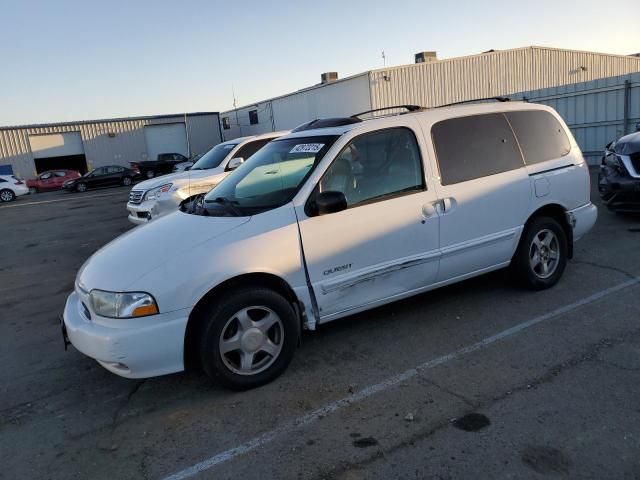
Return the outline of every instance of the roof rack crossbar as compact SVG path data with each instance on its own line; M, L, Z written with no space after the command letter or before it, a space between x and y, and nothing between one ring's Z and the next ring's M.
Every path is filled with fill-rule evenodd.
M508 97L497 96L495 97L490 97L473 99L456 102L451 103L438 106L437 108L447 107L475 102L479 102L483 101L492 100L499 102L508 102L512 100Z
M380 111L402 108L406 109L408 112L412 112L424 110L424 107L419 106L415 105L399 105L395 106L392 106L379 108L366 111L355 114L350 117L353 118L357 118L363 115Z

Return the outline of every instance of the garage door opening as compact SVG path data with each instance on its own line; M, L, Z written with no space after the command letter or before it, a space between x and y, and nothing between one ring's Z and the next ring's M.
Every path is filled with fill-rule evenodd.
M80 132L61 132L63 133L32 135L29 136L29 141L33 155L37 173L54 169L67 169L80 171L83 174L87 172L87 164L84 150L84 146Z
M57 169L77 170L82 174L87 173L87 164L85 154L79 155L71 155L55 157L38 158L34 159L35 163L36 171L39 174L45 171Z

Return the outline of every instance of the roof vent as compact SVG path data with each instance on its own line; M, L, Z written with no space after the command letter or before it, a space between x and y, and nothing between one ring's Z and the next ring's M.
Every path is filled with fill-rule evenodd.
M434 62L438 60L437 55L435 51L423 51L425 52L420 52L415 54L415 63L423 63Z
M338 73L336 72L326 72L321 74L321 84L325 84L334 82L338 80Z

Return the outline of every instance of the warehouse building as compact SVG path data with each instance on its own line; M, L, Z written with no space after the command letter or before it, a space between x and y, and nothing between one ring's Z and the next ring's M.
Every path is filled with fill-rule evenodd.
M372 70L340 80L334 71L321 75L321 84L225 112L221 116L225 141L241 136L293 128L302 123L321 117L342 116L384 107L407 104L435 107L451 103L495 96L505 96L597 80L640 72L640 58L632 55L615 55L532 46L523 48L486 52L476 55L439 60L435 52L423 52L415 54L415 64Z
M54 169L74 169L83 172L105 165L120 165L128 167L130 162L156 159L159 153L178 153L187 157L204 152L221 142L222 135L218 112L202 112L170 115L136 117L10 127L0 127L0 174L14 174L27 179L43 171Z

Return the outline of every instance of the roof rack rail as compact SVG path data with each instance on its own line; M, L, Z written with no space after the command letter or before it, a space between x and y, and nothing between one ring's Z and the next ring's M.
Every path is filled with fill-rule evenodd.
M499 102L508 102L512 100L508 97L495 96L497 97L488 97L455 102L438 106L437 108L459 105L464 104L483 101L492 100Z
M415 105L398 105L396 106L392 106L379 108L366 111L355 114L350 117L353 118L358 118L363 115L380 111L402 108L406 109L408 113L424 110L424 107L419 106Z

